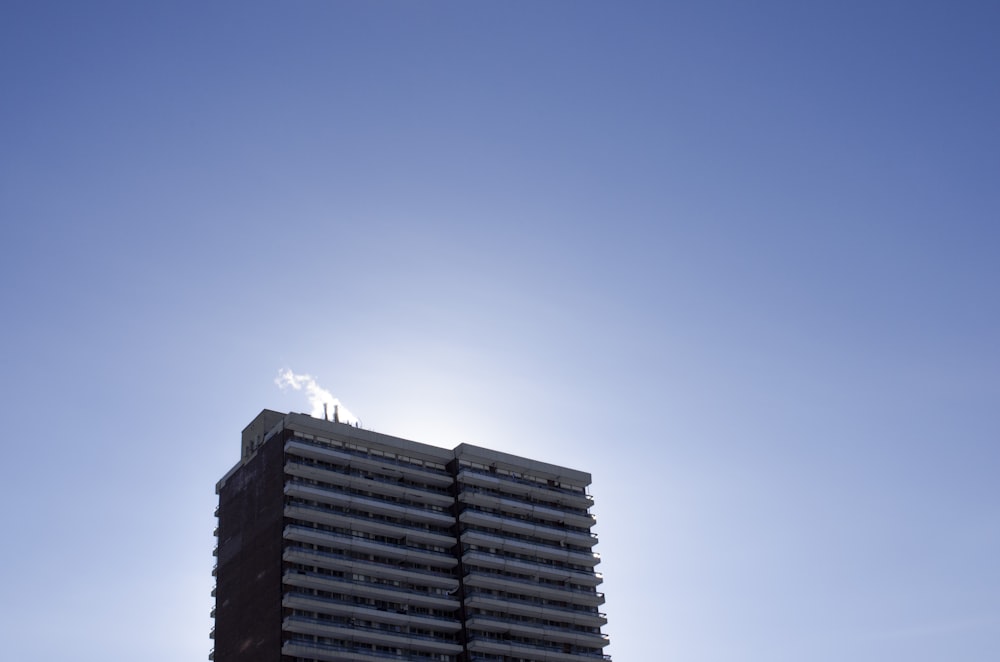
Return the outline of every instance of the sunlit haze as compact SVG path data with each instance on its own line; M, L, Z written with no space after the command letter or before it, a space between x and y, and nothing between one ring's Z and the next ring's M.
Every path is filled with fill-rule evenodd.
M1000 3L877 0L829 2L89 2L8 0L0 10L0 219L4 434L0 622L5 660L87 662L208 660L217 482L240 458L240 431L263 409L334 415L367 429L448 448L466 442L591 472L611 657L617 662L994 662L1000 641Z

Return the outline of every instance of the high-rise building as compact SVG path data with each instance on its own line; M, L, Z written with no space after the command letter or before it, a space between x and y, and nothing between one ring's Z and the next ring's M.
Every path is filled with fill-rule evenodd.
M243 431L241 461L218 482L217 558L213 638L216 645L209 657L217 662L312 661L570 662L604 659L606 617L597 610L603 602L597 565L588 473L466 444L448 450L305 415L264 410Z

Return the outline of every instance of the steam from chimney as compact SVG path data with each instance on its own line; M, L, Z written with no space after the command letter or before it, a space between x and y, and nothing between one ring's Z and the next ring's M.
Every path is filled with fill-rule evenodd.
M305 390L311 409L310 415L316 418L324 418L325 412L336 412L340 422L355 425L359 423L358 419L351 413L327 390L321 387L311 375L297 375L289 369L280 370L274 383L283 390L290 388L298 391Z

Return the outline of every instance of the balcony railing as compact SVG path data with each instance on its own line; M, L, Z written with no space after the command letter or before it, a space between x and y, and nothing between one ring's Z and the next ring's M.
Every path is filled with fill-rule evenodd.
M409 601L413 604L425 604L441 610L457 610L460 606L458 599L453 596L401 587L390 584L382 584L297 570L287 570L283 575L283 581L286 585L315 588L318 584L324 590L352 595L363 595L382 598L387 600Z
M550 540L542 540L508 532L509 531L495 529L496 523L472 517L461 518L464 527L460 535L463 544L478 541L487 546L578 565L584 568L592 568L600 562L600 554L588 550L584 551L562 546Z
M497 513L476 505L467 505L462 513L476 513L501 522L510 527L521 529L538 529L541 535L548 533L551 538L556 540L568 537L581 540L581 544L591 546L597 542L597 535L589 531L567 526L555 526L548 523L541 523L533 520L516 518L511 516Z
M425 570L395 565L390 565L358 559L346 554L316 550L295 546L288 546L284 551L283 556L299 554L303 556L314 556L323 559L329 559L332 567L338 570L354 567L363 568L365 573L376 575L380 573L403 573L423 578L431 585L436 585L440 587L458 587L458 579L450 574L433 572Z
M534 490L550 496L554 502L559 503L567 502L585 504L590 505L593 501L593 497L588 494L568 489L555 487L529 480L508 475L503 475L486 471L478 470L467 467L462 467L458 475L458 479L461 484L463 474L486 479L491 483L520 485L529 490Z
M349 522L355 522L362 526L376 527L383 530L392 531L412 532L414 538L423 537L428 540L440 540L442 546L451 546L457 543L457 539L451 535L449 530L436 531L431 529L396 522L363 515L359 512L351 511L344 512L293 501L285 506L285 515L289 516L288 512L290 508L299 508L332 518L335 518Z
M457 654L463 649L454 639L369 627L330 620L312 618L301 616L289 616L284 619L282 626L283 631L305 634L321 633L320 636L349 636L363 642L442 653Z
M387 557L408 560L417 560L437 567L450 568L458 564L458 559L450 553L433 551L356 536L343 534L297 525L289 525L284 528L283 537L287 540L317 543L333 548L352 549L364 549Z
M344 646L340 646L295 638L287 639L283 644L283 654L294 656L299 656L292 652L285 652L287 648L295 646L301 647L304 649L312 649L324 651L329 651L340 656L349 655L354 655L374 658L379 659L390 659L399 662L400 656L396 654L379 652L369 648L353 648ZM425 658L429 661L433 659L429 655ZM412 657L409 659L421 659L418 657ZM340 657L332 658L329 659L340 659Z
M584 585L591 585L595 586L603 582L603 577L601 573L573 569L558 565L544 558L533 558L525 559L487 552L482 550L464 550L462 558L473 565L479 564L486 567L503 569L509 567L540 576L571 581Z
M573 650L568 652L561 648L535 645L515 640L503 640L487 637L473 636L468 639L469 644L479 643L501 647L519 648L538 652L550 659L575 659L579 658L597 660L611 660L610 656L599 653L595 653Z
M461 622L456 618L447 618L415 612L390 610L369 605L350 602L292 591L284 594L283 601L298 601L317 604L313 606L298 608L309 609L314 611L341 615L352 614L362 619L378 621L383 620L380 615L393 615L396 617L385 620L409 621L408 625L414 625L424 627L428 629L440 628L442 632L456 632L461 629ZM288 604L291 608L296 608L296 604ZM406 596L397 596L402 599Z
M376 469L383 465L391 465L401 472L409 472L413 475L421 476L427 481L437 484L450 485L453 481L451 475L445 470L441 470L382 456L373 456L369 454L342 447L335 448L330 446L315 443L299 438L293 438L285 442L285 452L295 454L294 448L297 444L306 451L313 449L320 457L315 459L335 458L347 463L355 462L356 466L365 465L372 466ZM313 457L308 454L304 457Z
M411 491L418 492L422 496L430 497L429 501L450 502L452 497L446 492L446 488L436 487L428 487L400 482L398 479L374 475L362 475L362 473L338 471L332 467L323 466L291 457L286 459L285 468L286 473L290 473L289 468L299 467L309 470L314 470L319 473L333 474L346 482L363 485L367 483L374 483L388 487L392 493Z
M453 526L455 518L445 511L421 507L421 505L411 505L373 496L364 496L343 490L335 486L331 488L320 485L313 485L301 479L293 479L284 485L284 494L341 506L345 504L354 509L398 516L416 521L432 523L442 526Z
M588 648L600 648L608 645L609 640L607 635L600 633L583 632L569 628L556 627L534 622L526 622L507 618L503 619L479 614L475 614L468 617L465 625L471 629L478 629L483 631L502 632L519 630L526 636L537 638L544 641L550 641L559 640L573 642Z
M485 497L496 501L497 505L501 510L505 509L511 512L522 512L536 514L541 519L547 519L551 521L566 521L571 520L578 526L584 529L588 529L596 523L596 517L588 512L585 508L575 508L559 505L551 505L547 502L537 501L530 497L526 497L522 500L500 493L496 490L467 484L463 484L457 500L464 502L482 501L481 497Z
M604 602L604 594L595 590L574 587L567 585L558 585L523 579L498 572L489 572L477 569L473 569L466 572L464 579L467 584L474 586L477 578L487 580L491 579L505 583L512 583L516 586L522 587L527 595L540 590L553 592L557 594L567 592L572 596L593 598L593 602L600 604Z
M558 606L542 602L529 601L506 597L500 597L486 591L473 589L465 591L465 599L470 606L483 606L484 608L505 609L513 614L526 615L533 615L551 613L555 618L563 618L569 621L577 620L593 623L592 627L598 627L607 623L606 613L588 609L584 610Z

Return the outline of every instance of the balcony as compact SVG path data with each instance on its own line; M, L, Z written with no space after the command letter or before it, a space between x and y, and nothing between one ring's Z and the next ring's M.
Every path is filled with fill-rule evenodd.
M369 648L352 648L296 639L291 639L283 643L282 650L282 656L319 660L326 662L371 662L383 660L392 660L399 662L402 658L398 655L390 653L379 652Z
M458 579L448 574L441 574L428 571L354 559L347 555L313 550L290 546L284 550L282 558L287 562L314 566L341 572L362 574L392 580L404 581L415 585L454 590L460 585Z
M454 526L455 518L445 512L403 505L390 501L354 495L331 488L326 488L293 481L284 485L284 494L288 496L335 505L345 509L378 514L447 527Z
M347 467L354 467L377 472L389 476L405 476L415 481L448 488L454 481L447 472L419 467L390 458L368 456L308 443L303 440L296 439L287 441L284 448L285 453Z
M472 637L468 645L468 651L475 653L482 653L536 660L540 660L544 662L580 662L584 660L592 660L600 662L611 658L599 653L593 653L575 652L518 642L502 641L496 639L481 637Z
M453 633L458 632L462 626L458 619L447 619L421 614L410 614L406 611L396 611L385 609L379 609L373 606L349 603L338 600L297 593L288 593L283 597L282 606L292 609L297 609L335 616L353 618L395 626L425 628L434 632ZM396 600L406 596L395 596Z
M466 598L464 603L467 608L472 608L506 613L590 627L600 627L607 624L607 619L604 614L596 611L578 610L569 608L523 601L509 598L502 598L474 590L466 593Z
M545 501L565 506L587 510L594 502L590 495L548 486L532 481L470 470L464 467L458 474L458 483L465 485L471 485L488 488L514 495L540 498Z
M420 503L432 504L444 507L450 506L453 500L450 495L428 490L422 490L414 486L400 483L398 479L346 474L292 459L286 461L284 470L287 475L306 478L346 488L350 488Z
M285 517L323 524L336 527L392 537L404 537L410 541L450 548L458 542L453 536L427 530L423 528L379 520L375 518L338 512L325 508L294 503L285 506L284 511Z
M591 568L601 562L601 556L595 552L576 550L561 546L550 539L535 541L513 536L526 534L512 531L513 527L506 527L499 533L468 528L460 534L463 544L481 545L523 554L537 555L543 558L586 566ZM458 516L461 523L474 526L493 529L502 524L499 519L471 511L467 511ZM511 532L511 536L503 536L503 531Z
M601 648L607 646L609 642L607 636L602 634L582 632L569 629L522 622L510 619L502 619L480 615L473 615L465 622L468 628L475 631L499 633L509 633L514 636L530 638L552 643L567 644L588 648Z
M440 654L458 655L463 647L449 640L421 635L405 633L395 633L389 630L362 627L358 626L340 625L333 622L297 616L285 617L281 629L286 632L343 639L349 641L381 645Z
M599 573L577 570L549 563L540 558L530 559L522 559L476 550L471 550L464 553L462 559L464 564L502 570L508 570L515 573L555 580L562 580L586 586L596 586L603 582L603 576Z
M496 508L488 509L472 504L466 504L462 514L468 513L481 518L483 522L489 522L488 526L502 529L555 541L561 541L582 547L591 547L597 543L597 535L590 532L578 530L546 521L540 522L536 520L525 519L521 517L495 513Z
M382 542L361 537L330 532L297 525L289 525L284 528L283 538L287 540L315 544L341 550L367 553L403 561L417 562L440 568L453 568L459 563L451 554L424 550L387 542Z
M465 575L464 580L465 585L533 596L567 602L578 605L595 607L605 603L605 598L603 594L592 589L576 588L569 585L559 585L543 583L500 574L471 570Z
M437 593L430 590L424 591L384 584L378 584L366 581L357 581L344 577L336 577L294 570L284 572L283 583L287 586L311 589L394 602L406 603L412 606L436 609L447 611L456 611L461 606L457 598ZM374 573L382 568L367 571L368 576L378 576Z
M500 511L517 515L528 516L535 520L543 520L586 529L590 529L595 523L596 519L593 515L576 513L517 499L502 497L485 490L469 486L462 486L462 490L458 496L460 503L495 509Z

